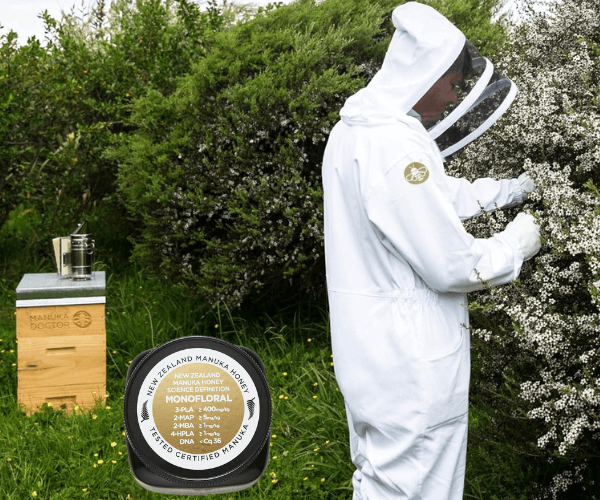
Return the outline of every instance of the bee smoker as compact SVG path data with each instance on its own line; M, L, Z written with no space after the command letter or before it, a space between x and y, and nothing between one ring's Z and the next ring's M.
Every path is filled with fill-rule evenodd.
M92 265L94 260L95 246L95 241L91 238L91 234L86 234L80 231L87 222L83 221L70 236L54 238L53 243L58 273L59 276L63 276L75 281L92 280Z

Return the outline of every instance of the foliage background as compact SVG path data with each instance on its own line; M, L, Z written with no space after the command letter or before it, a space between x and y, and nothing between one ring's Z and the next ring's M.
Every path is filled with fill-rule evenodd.
M81 18L68 14L59 22L44 12L48 43L45 48L34 37L18 49L16 43L16 34L11 32L1 38L0 93L0 140L4 146L0 151L0 236L5 255L17 256L24 249L35 261L51 255L50 238L71 232L83 218L87 218L93 232L103 248L103 257L126 262L130 251L127 237L136 231L136 226L127 218L124 206L116 192L117 163L104 157L104 153L113 142L134 129L130 119L133 100L151 90L167 94L173 91L178 77L188 71L193 60L201 56L214 33L230 23L233 13L222 11L214 6L206 12L199 12L196 4L188 0L166 1L154 0L135 2L120 0L113 1L108 13L102 0L88 16Z
M190 74L180 80L176 92L166 96L152 91L136 102L131 119L137 130L125 137L122 146L106 154L120 163L119 188L130 212L140 219L143 230L134 247L134 258L170 279L183 280L211 303L222 302L236 308L244 302L256 304L324 294L321 162L326 139L346 98L365 85L381 65L393 27L389 18L397 1L330 0L317 4L312 0L301 0L285 8L259 14L250 21L216 35L206 56L193 65ZM500 26L489 23L489 10L495 2L431 2L447 14L486 49L493 50L504 35Z

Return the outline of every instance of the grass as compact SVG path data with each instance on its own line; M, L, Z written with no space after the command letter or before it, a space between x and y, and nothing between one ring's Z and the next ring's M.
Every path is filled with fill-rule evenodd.
M350 479L352 472L347 443L348 436L342 397L335 382L326 321L303 322L300 315L265 316L251 320L233 316L226 310L208 311L176 287L168 290L143 278L141 272L122 277L109 276L107 282L107 398L100 394L98 405L93 409L68 416L58 409L45 407L27 418L16 406L16 354L14 310L14 283L3 285L0 315L0 498L11 500L32 498L33 492L39 499L163 499L183 497L149 493L138 486L129 472L122 415L125 374L130 361L141 351L157 346L172 338L191 335L211 335L255 350L265 362L273 400L274 412L269 467L257 485L243 492L213 498L286 498L349 498L351 494Z
M131 360L140 352L180 336L199 335L215 336L255 350L265 362L274 408L270 459L267 471L255 486L242 492L205 498L286 500L293 499L350 499L353 467L349 457L348 434L343 401L334 377L326 311L313 305L310 312L286 311L270 316L248 312L234 316L224 309L208 310L176 286L166 288L147 279L139 271L120 276L109 274L107 282L107 398L100 394L96 408L69 416L59 409L46 407L28 417L16 407L16 355L14 308L16 280L0 280L0 499L15 500L34 498L51 500L92 499L173 499L186 497L154 494L139 487L129 472L122 415L125 374ZM489 443L484 437L491 424L484 409L472 406L470 422L471 441L468 456L465 499L532 499L531 483L541 475L527 457L516 455L509 444Z

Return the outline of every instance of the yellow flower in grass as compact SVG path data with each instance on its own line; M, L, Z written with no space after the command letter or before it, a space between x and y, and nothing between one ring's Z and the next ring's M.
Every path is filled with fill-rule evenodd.
M32 497L37 497L37 492L35 491L32 492Z
M111 442L111 447L113 447L113 448L117 446L117 443L115 442Z
M99 459L97 463L101 465L102 464L104 463L102 459Z

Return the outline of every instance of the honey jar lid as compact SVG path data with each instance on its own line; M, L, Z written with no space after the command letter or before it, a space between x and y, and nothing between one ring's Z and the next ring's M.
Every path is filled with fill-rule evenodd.
M151 491L170 492L169 483L175 487L215 491L222 485L225 491L236 491L256 482L266 467L272 415L272 403L264 368L260 359L253 351L213 337L191 336L172 340L148 352L130 368L125 393L123 411L128 444L144 467L160 478L156 483L168 486ZM236 478L244 477L242 487L227 487L236 483ZM132 471L139 483L146 487L134 470L132 465ZM260 454L263 464L257 468L256 462ZM255 471L254 477L249 477L248 470Z

